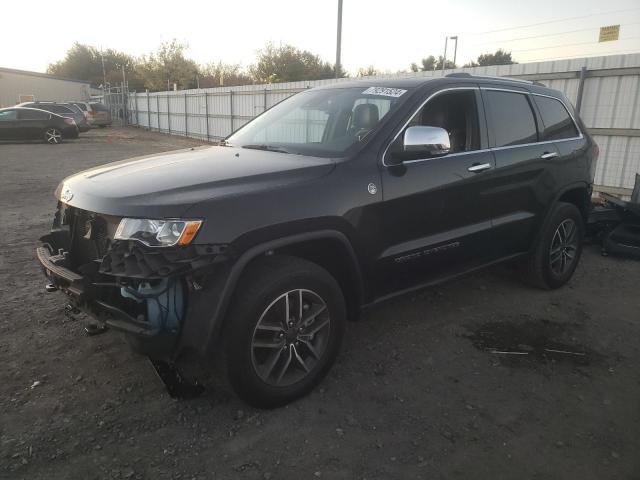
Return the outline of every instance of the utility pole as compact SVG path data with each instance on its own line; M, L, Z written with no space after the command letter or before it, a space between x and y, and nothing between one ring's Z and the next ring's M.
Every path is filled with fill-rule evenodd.
M447 51L447 47L448 37L445 37L445 42L444 53L442 63L442 67L441 69L444 73L445 68Z
M458 35L449 37L450 39L455 40L454 55L453 60L454 66L456 63L457 53L458 39Z
M343 0L338 0L338 7L337 30L337 42L336 51L335 74L335 78L339 78L341 70L341 47L342 25L342 10Z

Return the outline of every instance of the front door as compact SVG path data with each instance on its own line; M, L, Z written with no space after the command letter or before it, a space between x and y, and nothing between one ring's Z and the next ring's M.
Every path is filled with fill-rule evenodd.
M17 127L17 114L16 110L10 109L0 111L0 140L7 140L16 139L20 138L19 134L19 130Z
M402 142L405 129L415 125L436 126L448 131L451 149L449 154L435 158L416 158L395 166L382 166L382 178L384 201L378 206L383 239L376 263L377 297L381 297L462 272L491 261L491 237L492 215L489 194L493 181L494 157L487 147L486 129L481 97L477 87L463 87L441 91L431 95L424 106L408 121L391 146L392 152L395 142Z

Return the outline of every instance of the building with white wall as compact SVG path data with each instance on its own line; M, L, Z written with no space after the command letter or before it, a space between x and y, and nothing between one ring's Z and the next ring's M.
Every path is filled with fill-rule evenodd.
M0 108L12 106L25 101L67 101L74 100L81 101L90 99L90 82L70 79L34 72L5 68L0 67Z

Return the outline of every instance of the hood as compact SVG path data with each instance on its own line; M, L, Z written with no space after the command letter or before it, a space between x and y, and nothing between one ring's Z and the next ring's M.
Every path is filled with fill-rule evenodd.
M330 172L335 164L331 159L231 147L207 146L135 158L113 163L87 170L67 178L57 187L56 197L77 208L110 215L161 218L178 217L195 203L225 196L246 194L312 180Z

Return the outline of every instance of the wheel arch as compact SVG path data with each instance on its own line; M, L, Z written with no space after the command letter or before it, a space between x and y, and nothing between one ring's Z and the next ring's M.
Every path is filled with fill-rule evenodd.
M223 280L216 288L217 292L211 295L203 295L201 304L212 296L217 298L213 313L206 315L207 318L188 318L179 347L194 347L204 355L211 351L220 335L229 308L238 284L250 265L264 256L281 254L300 257L315 263L324 268L337 280L344 293L349 316L356 315L365 297L365 287L359 260L350 241L344 233L336 230L317 230L278 238L258 244L246 250L233 262ZM194 310L194 317L201 315L208 310L201 305ZM188 324L194 320L198 327ZM206 328L206 333L200 329Z

